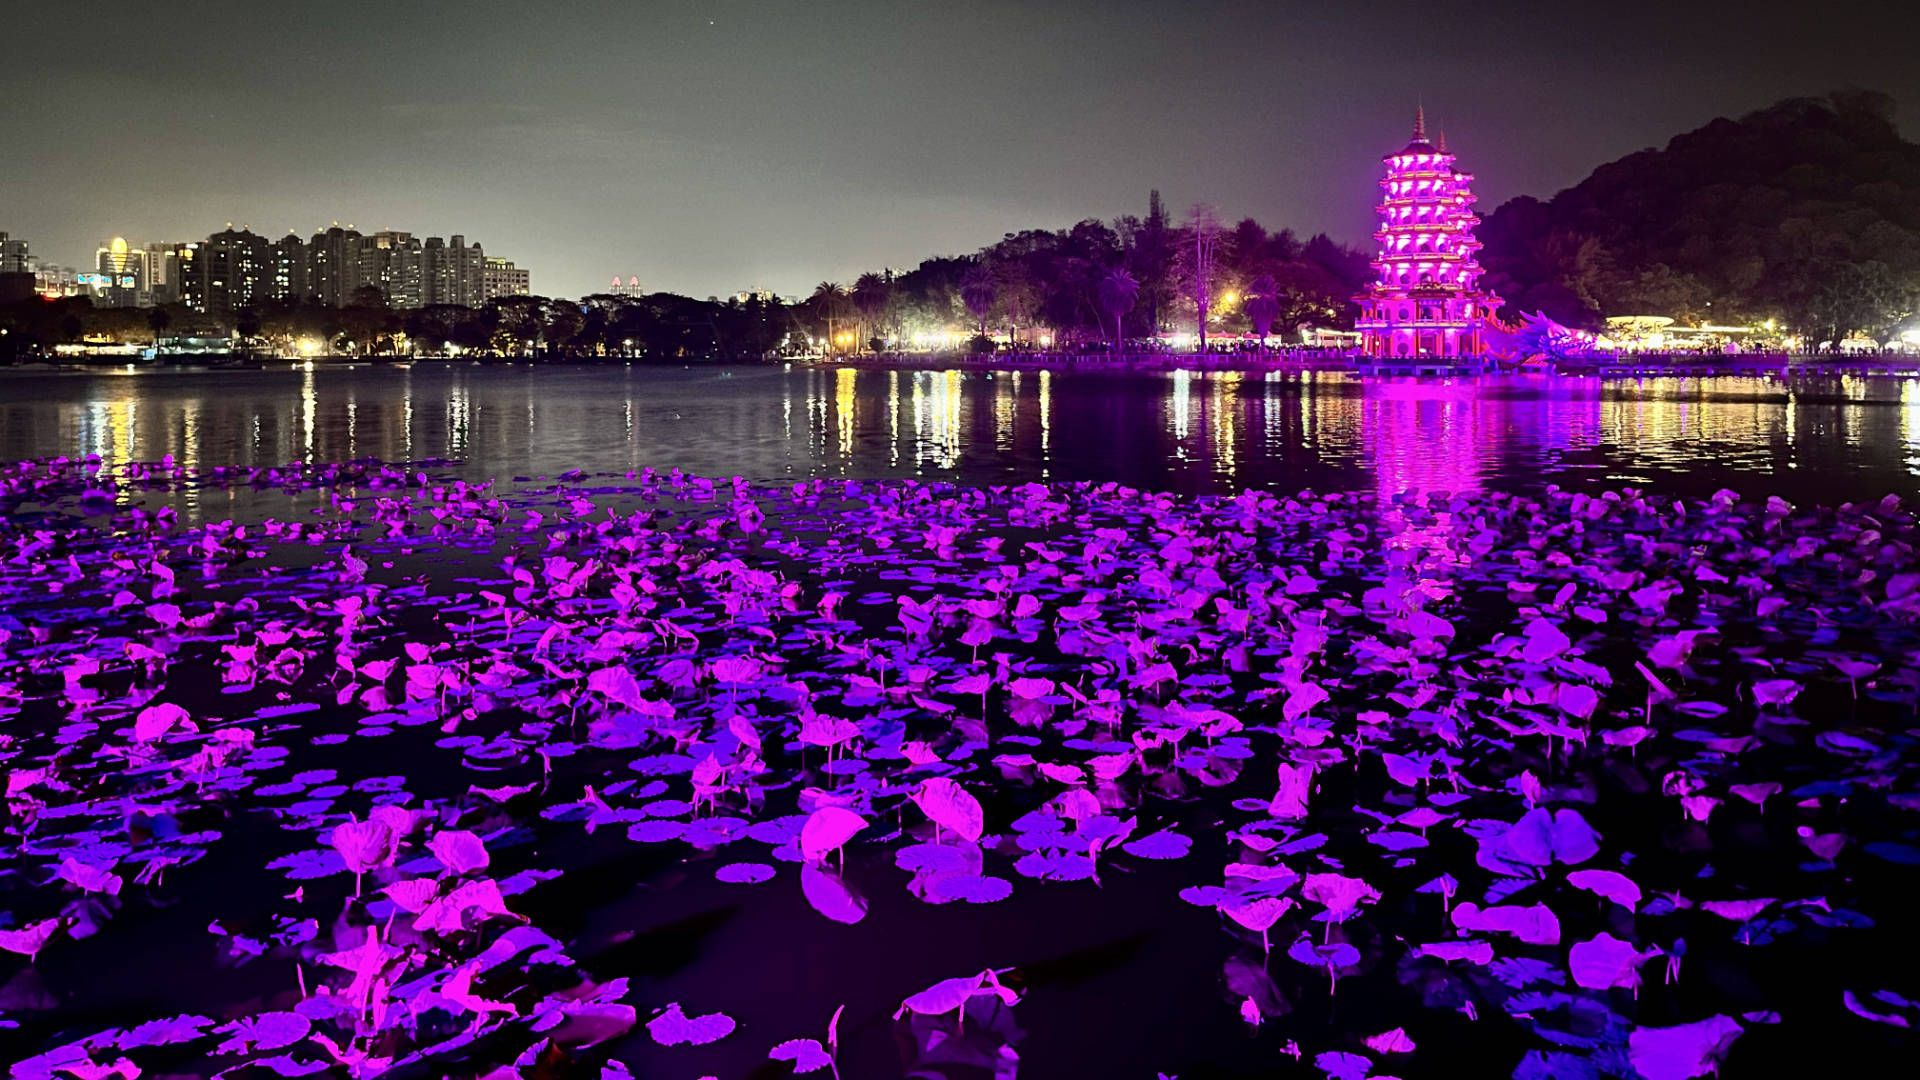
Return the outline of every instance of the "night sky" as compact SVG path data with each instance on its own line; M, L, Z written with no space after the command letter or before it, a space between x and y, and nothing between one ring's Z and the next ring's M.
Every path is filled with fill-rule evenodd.
M217 3L7 3L0 25L0 229L27 238L42 257L89 268L98 242L115 234L142 242L198 239L232 221L272 236L340 223L467 237L532 269L535 291L564 296L601 290L616 271L649 287L704 296L758 286L792 294L869 269L973 250L1012 230L1143 211L1154 186L1176 213L1203 199L1222 213L1359 242L1369 233L1376 159L1406 137L1416 100L1478 179L1484 210L1517 193L1552 194L1603 162L1719 116L1851 84L1893 93L1910 136L1920 99L1920 4L1607 4L1385 3L1302 5L1248 2L848 3Z

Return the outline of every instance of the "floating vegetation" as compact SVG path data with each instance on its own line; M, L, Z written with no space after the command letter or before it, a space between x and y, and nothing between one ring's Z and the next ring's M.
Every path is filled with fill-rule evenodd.
M996 487L811 481L775 488L654 471L489 485L383 463L211 472L50 460L0 471L0 752L7 806L0 876L0 1008L18 1077L253 1074L723 1075L757 1069L856 1076L849 1055L915 1075L1015 1077L1025 1056L1121 1040L1129 1009L1160 1016L1158 983L1202 972L1215 993L1182 1004L1206 1038L1133 1063L1137 1075L1293 1067L1339 1078L1448 1071L1447 1053L1479 1044L1486 1075L1690 1077L1824 1043L1895 1054L1920 1018L1907 926L1920 852L1913 718L1920 691L1920 524L1899 501L1833 508L1617 494L1174 497L1104 483ZM1098 1029L1057 1027L1087 974L1004 933L1014 922L1099 923L1108 904L1182 939L1178 960L1131 968ZM168 506L184 489L304 492L297 516L182 526ZM742 904L778 923L758 951L697 949ZM763 964L777 945L817 983L790 987ZM679 897L711 897L711 907L655 921Z

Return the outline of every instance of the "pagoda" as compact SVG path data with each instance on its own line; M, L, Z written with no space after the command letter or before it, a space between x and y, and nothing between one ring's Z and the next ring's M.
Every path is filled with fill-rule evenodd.
M1361 310L1354 327L1362 333L1365 355L1375 358L1478 358L1488 353L1488 327L1499 327L1494 315L1503 301L1479 285L1483 272L1474 255L1481 246L1473 233L1479 221L1473 210L1472 176L1457 169L1441 135L1437 145L1428 141L1423 108L1417 112L1411 142L1383 159L1386 168L1379 207L1378 253L1372 264L1377 280L1356 300Z

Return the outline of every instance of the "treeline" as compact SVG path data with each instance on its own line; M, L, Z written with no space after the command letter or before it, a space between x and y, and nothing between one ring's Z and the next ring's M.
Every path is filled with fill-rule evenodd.
M1288 335L1303 327L1349 328L1353 317L1351 299L1369 279L1368 256L1318 234L1302 242L1290 229L1272 232L1250 217L1225 228L1207 207L1196 207L1180 222L1171 221L1155 191L1145 217L1126 216L1109 223L1088 219L1064 230L1030 230L1011 234L971 256L928 259L907 273L864 273L849 286L823 281L802 304L805 326L815 337L866 344L954 328L1059 348L1114 344L1176 332L1199 334L1203 310L1207 333Z
M1508 300L1508 312L1540 310L1563 322L1595 328L1604 315L1667 315L1692 323L1750 325L1772 320L1819 346L1858 332L1883 342L1920 308L1920 146L1902 139L1893 122L1893 103L1886 95L1859 91L1785 101L1736 120L1722 118L1671 140L1665 148L1641 151L1596 169L1586 180L1544 202L1528 196L1512 199L1490 215L1480 230L1489 283Z
M83 297L0 307L1 347L16 357L75 342L149 343L161 338L232 337L262 353L347 353L363 356L468 352L530 357L748 360L826 351L846 353L929 346L981 348L989 336L1023 347L1108 348L1172 333L1199 335L1202 309L1208 334L1291 334L1303 327L1344 328L1351 325L1350 300L1370 274L1366 256L1318 234L1304 241L1288 230L1271 232L1251 218L1225 227L1203 206L1174 222L1154 192L1147 216L1083 221L1067 229L1015 232L971 255L932 258L905 272L878 271L861 275L849 285L823 281L809 296L790 303L765 293L702 300L668 293L635 297L598 294L577 301L508 296L477 307L391 308L377 288L363 288L342 308L311 301L277 301L226 313L197 312L180 305L144 309L95 307Z
M761 297L706 301L664 293L640 297L598 295L578 301L529 296L497 298L480 307L440 306L393 310L378 289L366 287L345 307L330 307L314 301L275 301L230 313L199 312L177 304L144 309L96 307L87 299L35 300L0 308L0 360L35 355L59 344L84 342L146 344L170 339L231 338L244 348L273 355L349 354L359 356L397 356L457 352L550 359L616 356L662 359L750 360L776 355L795 329L793 313L776 299Z

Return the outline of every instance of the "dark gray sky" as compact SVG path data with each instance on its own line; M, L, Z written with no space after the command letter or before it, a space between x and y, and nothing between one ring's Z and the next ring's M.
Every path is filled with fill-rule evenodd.
M880 266L910 267L929 254L969 252L1010 230L1141 211L1156 185L1176 212L1205 199L1224 214L1358 241L1368 234L1377 158L1404 138L1417 99L1477 177L1484 206L1518 193L1551 194L1605 161L1721 115L1852 84L1891 92L1911 133L1920 94L1920 4L1428 3L1092 2L526 2L35 2L7 0L0 20L0 224L50 259L89 264L98 241L116 233L142 242L199 238L233 220L272 235L339 222L432 235L460 232L531 268L536 291L569 296L599 290L616 271L651 287L706 296L758 285L789 294Z

